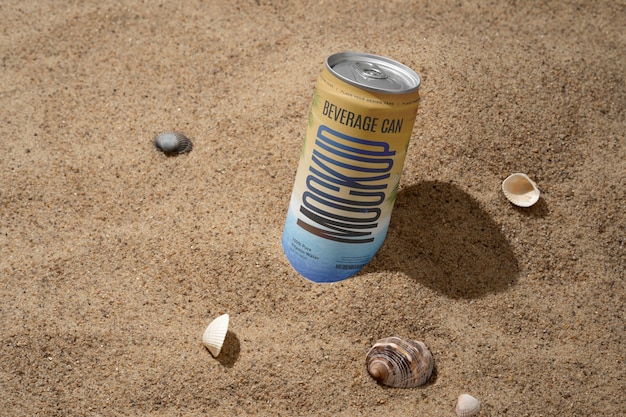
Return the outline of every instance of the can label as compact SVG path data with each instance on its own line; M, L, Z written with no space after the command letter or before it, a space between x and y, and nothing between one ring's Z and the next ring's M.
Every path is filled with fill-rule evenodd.
M327 68L321 73L317 83L282 239L282 246L292 266L304 277L315 282L333 282L347 278L362 269L373 257L385 239L416 114L418 99L417 91L403 95L366 91L337 78Z

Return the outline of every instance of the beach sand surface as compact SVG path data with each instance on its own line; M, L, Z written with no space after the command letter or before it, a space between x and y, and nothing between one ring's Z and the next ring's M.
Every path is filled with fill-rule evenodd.
M24 1L6 0L0 6L0 184L0 416L453 416L457 396L465 391L482 401L481 416L626 416L625 240L626 4L622 1L312 1ZM355 50L390 57L414 69L422 78L420 105L387 239L371 263L350 279L334 284L313 284L297 274L284 256L280 240L317 77L330 54ZM365 370L365 355L377 339L396 335L424 341L436 360L430 383L411 390L379 386ZM526 210L509 204L499 186L512 172L527 173L541 188L540 202ZM200 339L211 319L230 313L230 329L220 356L213 358ZM154 148L153 137L163 131L181 131L194 141L191 153L168 157Z

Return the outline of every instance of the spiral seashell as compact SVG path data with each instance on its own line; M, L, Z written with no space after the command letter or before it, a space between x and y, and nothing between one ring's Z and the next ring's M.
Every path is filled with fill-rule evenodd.
M215 358L219 355L228 330L229 320L229 314L223 314L212 321L208 326L203 334L202 341L205 346Z
M419 386L428 382L434 367L434 360L430 351L423 342L395 337L389 337L377 341L367 354L366 360L368 372L377 382L390 387L407 388Z
M535 182L530 179L526 174L520 173L514 173L505 179L502 184L502 190L509 201L515 205L522 207L530 207L538 201L540 195L540 191Z
M193 146L191 140L181 133L175 132L165 132L158 135L154 138L154 144L157 149L167 154L179 154L189 152L192 150Z
M480 411L481 407L480 401L468 394L461 394L458 398L455 410L457 417L474 417L478 415Z

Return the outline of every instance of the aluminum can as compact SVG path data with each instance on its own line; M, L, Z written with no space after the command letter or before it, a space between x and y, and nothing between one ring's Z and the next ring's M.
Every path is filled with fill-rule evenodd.
M344 52L329 56L316 84L303 145L282 237L282 246L287 258L298 273L314 282L336 282L352 276L368 264L382 244L386 236L418 107L420 77L408 67L388 58L362 53Z

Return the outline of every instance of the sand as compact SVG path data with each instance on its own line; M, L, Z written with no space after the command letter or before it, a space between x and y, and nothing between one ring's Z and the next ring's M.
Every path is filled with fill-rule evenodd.
M8 416L203 416L453 416L456 397L466 391L482 401L482 416L617 416L626 414L625 242L626 8L624 1L472 1L169 1L26 1L2 2L0 97L0 308L1 320L0 414ZM388 238L372 262L356 276L336 284L310 284L293 270L281 250L280 239L315 83L326 56L339 51L361 51L391 57L415 69L422 76L421 100ZM429 384L415 389L389 389L376 384L365 371L365 354L377 339L396 335L423 340L432 351L437 368ZM512 172L526 172L542 189L541 201L527 210L511 206L500 190L501 181ZM191 153L169 158L152 147L153 136L168 129L183 132L194 141ZM210 320L229 312L232 322L222 353L214 359L200 341Z

